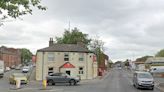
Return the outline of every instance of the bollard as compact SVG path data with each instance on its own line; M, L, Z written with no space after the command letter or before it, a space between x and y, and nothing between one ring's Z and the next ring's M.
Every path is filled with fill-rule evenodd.
M43 89L46 89L47 87L47 81L45 80L42 81Z
M16 81L16 89L20 89L21 82L18 78Z

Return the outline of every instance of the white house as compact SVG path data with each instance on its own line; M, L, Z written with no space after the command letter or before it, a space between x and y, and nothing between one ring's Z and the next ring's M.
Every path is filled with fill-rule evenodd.
M95 54L91 52L81 44L53 44L53 39L51 38L49 42L49 47L44 48L37 51L36 60L36 80L42 80L50 73L63 72L68 74L74 77L80 76L82 80L83 79L92 79L96 77L97 77L97 63L94 58L95 58Z

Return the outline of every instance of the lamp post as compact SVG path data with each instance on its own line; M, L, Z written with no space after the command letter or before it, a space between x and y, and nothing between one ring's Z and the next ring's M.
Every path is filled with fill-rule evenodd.
M42 57L42 85L43 89L46 89L47 85L46 83L47 83L45 78L44 75L44 69L45 71L44 66L44 62L45 64L44 59L45 52L43 50Z

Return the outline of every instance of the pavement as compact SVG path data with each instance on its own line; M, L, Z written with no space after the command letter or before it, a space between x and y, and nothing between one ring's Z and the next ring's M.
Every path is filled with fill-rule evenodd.
M155 80L155 87L157 88L162 92L164 92L164 78L154 78Z
M84 84L85 83L99 82L104 80L107 79L110 74L110 72L107 72L107 74L106 72L104 76L99 76L94 79L90 80L83 80L80 82ZM159 90L161 91L159 92L164 92L164 78L161 78L157 77L153 79L155 79L155 87ZM131 79L133 75L133 71L129 70L125 70L124 72L126 72L127 76ZM132 82L131 83L132 85Z
M97 82L101 81L105 79L109 76L110 72L110 70L106 72L105 72L103 76L97 76L96 78L92 79L81 80L80 83L88 83Z

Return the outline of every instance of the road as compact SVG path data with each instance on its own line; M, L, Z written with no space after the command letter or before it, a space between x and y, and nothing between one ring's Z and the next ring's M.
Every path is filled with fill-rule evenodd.
M153 91L152 90L142 89L137 89L133 87L132 82L132 74L129 73L123 70L113 69L115 70L111 70L108 76L105 77L105 78L100 81L95 82L83 85L81 86L83 87L79 87L75 89L77 90L63 91L64 92L68 92L66 91L70 92L73 91L71 92L161 92L155 88Z
M155 88L153 91L152 90L142 89L137 89L132 86L132 77L130 73L124 70L122 70L114 69L110 71L104 78L100 80L96 79L92 81L88 82L81 82L79 85L75 86L70 86L63 84L59 84L55 86L49 86L47 90L39 90L41 89L41 85L33 83L30 83L30 84L26 86L21 86L24 88L17 90L12 90L8 88L12 86L8 86L2 85L2 82L0 82L0 89L4 91L2 92L12 92L16 91L21 92L43 92L41 91L45 92L160 92L159 90Z
M5 90L9 90L10 88L14 88L16 86L14 85L10 85L9 82L9 76L13 73L20 73L23 71L19 70L12 69L12 70L5 72L4 77L2 78L0 78L0 90L4 90L3 92L5 92ZM29 73L25 73L26 76L29 76L32 70L31 69ZM2 91L0 91L0 92L1 92ZM9 91L7 91L7 92L8 92Z

